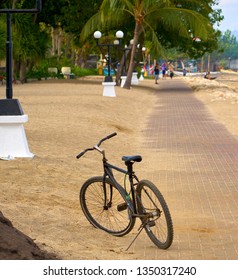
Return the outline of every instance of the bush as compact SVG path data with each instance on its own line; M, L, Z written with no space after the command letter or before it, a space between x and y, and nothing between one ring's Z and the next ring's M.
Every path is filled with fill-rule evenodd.
M27 72L27 79L31 78L32 79L39 79L37 80L46 79L50 77L53 78L63 78L63 76L61 73L61 68L64 67L71 67L71 71L75 76L76 77L81 77L86 76L95 75L99 74L97 69L89 69L81 68L77 66L71 65L70 61L65 59L59 60L57 58L53 57L54 58L49 58L42 61L37 65L34 66L33 69ZM58 70L58 74L48 72L48 68L57 68Z
M41 80L42 78L47 79L49 75L48 71L46 71L43 69L37 69L37 68L32 70L28 72L27 73L26 78L29 79L34 79Z
M98 74L98 70L96 69L89 69L77 67L72 67L71 69L72 73L74 73L76 77L81 77L85 76L96 75Z

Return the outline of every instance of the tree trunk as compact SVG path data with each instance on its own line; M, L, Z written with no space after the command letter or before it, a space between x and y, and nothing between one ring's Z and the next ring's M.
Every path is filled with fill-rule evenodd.
M12 7L12 9L15 9L16 8L16 4L18 0L13 0Z
M134 69L134 59L136 52L137 45L139 36L140 25L137 21L136 24L134 32L134 39L132 47L131 56L130 60L129 67L126 80L124 85L123 88L128 89L132 88L131 87L131 82Z
M25 83L26 81L26 63L25 61L21 61L20 64L20 71L19 76L20 76L19 78L21 82L21 83Z
M51 30L52 45L51 54L53 57L55 55L56 45L56 29L52 27Z
M125 52L123 52L123 54L121 58L120 64L117 68L116 77L116 85L119 86L121 82L120 83L120 79L124 70L125 54Z
M67 39L66 44L65 51L65 55L67 58L71 58L70 50L72 39L73 41L74 35L72 34L70 34Z
M58 29L57 44L57 55L60 59L62 52L62 36L63 38L62 32L63 32L61 28L59 31Z

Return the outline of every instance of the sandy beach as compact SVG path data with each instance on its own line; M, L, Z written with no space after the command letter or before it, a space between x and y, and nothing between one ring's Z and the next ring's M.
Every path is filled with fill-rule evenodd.
M213 76L217 76L217 79L213 80L207 80L200 77L190 77L184 79L190 87L194 90L196 97L204 103L208 108L211 112L214 117L226 126L229 131L234 135L238 136L238 116L237 112L238 108L238 93L237 95L238 87L238 73L226 71L218 75L214 74Z
M27 159L21 158L8 161L0 160L1 177L0 216L0 249L0 259L27 259L32 258L29 252L35 249L35 259L51 258L66 259L143 259L141 252L132 250L125 253L125 249L135 235L137 229L129 235L122 238L113 237L92 227L85 218L79 206L78 195L81 186L86 179L94 175L100 175L102 171L100 154L93 152L78 161L75 157L78 153L86 148L94 145L103 137L113 132L117 132L118 136L107 142L104 146L111 162L123 167L121 156L143 153L143 158L149 158L152 152L142 148L143 136L142 131L154 107L156 86L153 80L144 80L130 90L116 87L116 98L102 96L102 77L86 77L81 79L69 80L56 80L36 81L25 84L14 84L14 98L19 99L24 112L30 120L24 125L30 151L35 155L33 159ZM221 73L216 80L209 81L199 77L175 77L175 79L183 79L194 91L195 96L205 104L215 119L224 124L231 133L238 138L238 74ZM9 230L9 223L3 217L10 220L15 229L19 230L18 234ZM0 85L0 99L5 98L5 86ZM140 173L146 166L147 160L136 168ZM26 236L19 239L19 233ZM32 240L38 247L30 243ZM24 241L29 236L30 241Z

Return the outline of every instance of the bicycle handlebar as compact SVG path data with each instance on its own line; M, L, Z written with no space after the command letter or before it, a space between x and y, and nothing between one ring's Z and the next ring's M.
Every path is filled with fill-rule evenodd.
M100 146L104 141L109 139L117 135L117 133L115 132L111 134L100 140L97 145L92 148L88 148L78 154L76 157L78 159L84 155L87 151L95 150L96 148L94 147L100 147Z
M117 135L117 133L115 132L102 139L98 142L97 146L98 146L99 148L102 143L103 142L106 140L107 140Z
M89 152L89 149L85 149L87 150L85 150L79 153L76 157L78 159L84 155L88 150ZM90 150L92 150L94 149L90 149Z

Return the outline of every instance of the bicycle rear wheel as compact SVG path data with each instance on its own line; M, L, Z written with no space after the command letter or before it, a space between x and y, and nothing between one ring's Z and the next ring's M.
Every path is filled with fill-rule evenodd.
M86 217L91 224L97 228L101 229L113 235L118 236L123 236L131 231L135 223L135 217L132 216L131 211L127 206L122 196L118 190L108 178L106 178L105 191L103 185L103 177L99 176L100 177L93 177L89 179L84 183L82 187L79 195L81 207ZM105 195L106 197L106 204L105 201Z
M170 247L173 241L173 226L171 216L167 205L161 193L153 183L147 180L143 180L138 183L137 190L136 188L138 194L137 201L138 210L139 214L148 214L148 218L141 218L143 224L146 232L149 237L155 245L162 249L166 249Z

